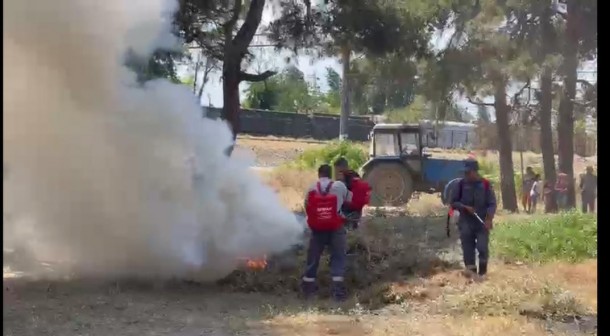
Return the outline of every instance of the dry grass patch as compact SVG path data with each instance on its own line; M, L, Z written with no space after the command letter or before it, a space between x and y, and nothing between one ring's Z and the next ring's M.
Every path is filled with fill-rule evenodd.
M312 140L265 137L258 137L240 136L237 140L236 152L253 152L256 158L256 166L277 166L293 160L306 150L311 149L319 148L324 146L324 142Z
M391 316L332 316L313 313L306 313L292 316L278 316L264 324L279 335L300 335L305 336L324 335L355 336L365 335L374 336L386 335L391 336L405 335L420 336L436 335L451 336L486 336L490 335L517 336L539 336L548 334L542 325L519 316L495 317L423 315L414 313L410 314L399 314ZM554 335L563 335L561 332Z
M597 312L597 298L598 294L597 287L598 283L597 270L597 259L593 259L577 264L559 262L539 267L534 269L538 277L548 279L554 283L574 293L579 300L583 303L588 310L596 314Z
M289 209L299 212L303 211L303 204L306 191L317 179L317 175L314 171L306 170L300 170L287 168L281 167L283 168L276 168L270 171L261 171L260 174L264 182L267 184L277 192L283 205Z
M433 216L441 216L447 214L447 207L443 205L438 193L433 194L423 193L414 194L412 198L406 207L407 213L412 215L428 217Z
M597 312L596 308L587 304L588 294L563 289L571 286L563 279L557 278L542 271L548 267L555 267L561 264L553 264L543 268L524 266L511 266L505 265L492 267L487 281L474 285L446 287L442 302L439 308L452 314L475 314L489 316L499 316L514 315L518 313L539 318L556 318L560 319L573 316L581 316ZM590 283L587 290L589 294L597 286Z

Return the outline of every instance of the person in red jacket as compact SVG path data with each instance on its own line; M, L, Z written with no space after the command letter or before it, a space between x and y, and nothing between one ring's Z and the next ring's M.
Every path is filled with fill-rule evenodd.
M348 225L355 229L357 228L362 215L362 207L366 204L354 204L353 201L367 198L367 195L359 195L354 196L354 193L367 192L364 190L355 190L355 183L367 183L362 181L360 175L349 168L348 162L345 158L341 157L334 162L334 167L335 179L344 183L351 194L350 198L353 202L345 202L342 208L342 212L348 221ZM368 183L364 188L368 188Z

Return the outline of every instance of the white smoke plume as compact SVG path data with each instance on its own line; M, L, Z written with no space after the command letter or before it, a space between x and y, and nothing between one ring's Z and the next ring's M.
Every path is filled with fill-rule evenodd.
M236 266L238 258L279 252L297 241L302 228L292 213L281 207L277 196L248 169L248 163L226 157L223 152L232 142L230 131L225 123L203 119L197 100L187 87L161 80L149 82L143 89L136 84L134 74L123 66L126 51L130 48L141 55L149 54L158 47L174 46L178 43L170 33L172 11L177 4L175 0L115 0L93 1L71 0L10 0L4 2L4 191L5 219L3 223L4 244L31 254L36 259L54 263L62 275L171 277L197 274L198 278L211 280L224 276Z

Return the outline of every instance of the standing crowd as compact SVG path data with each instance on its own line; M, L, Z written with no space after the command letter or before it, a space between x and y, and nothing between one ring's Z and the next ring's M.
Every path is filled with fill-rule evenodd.
M562 172L558 173L556 182L553 185L551 181L542 181L540 174L535 173L532 167L527 167L525 175L523 176L521 204L525 212L530 213L535 213L539 201L544 202L544 208L545 212L552 212L556 210L566 210L569 208L568 204L569 188L569 176ZM592 166L588 166L585 173L580 176L580 180L578 185L581 197L582 213L595 212L595 204L597 197L597 179Z

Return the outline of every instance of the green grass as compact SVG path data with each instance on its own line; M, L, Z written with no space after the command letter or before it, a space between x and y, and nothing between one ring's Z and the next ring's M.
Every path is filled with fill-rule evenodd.
M332 165L336 159L343 157L347 159L349 164L352 169L357 169L363 165L366 161L368 156L361 144L347 141L336 141L328 144L324 147L306 150L293 161L287 164L291 167L302 169L316 169L323 164L328 164Z
M573 211L554 215L534 216L529 219L522 219L518 221L508 221L499 223L493 232L492 239L492 249L497 256L509 261L518 261L542 263L553 261L562 261L577 262L589 258L597 258L597 220L595 215Z

